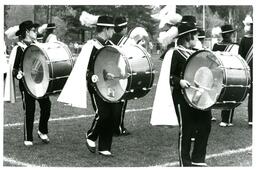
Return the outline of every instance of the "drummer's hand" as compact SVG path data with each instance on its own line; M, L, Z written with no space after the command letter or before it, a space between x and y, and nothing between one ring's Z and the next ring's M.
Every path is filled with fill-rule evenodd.
M181 78L180 83L181 88L189 88L190 87L190 83L186 80L182 79Z
M24 75L22 71L18 71L18 75L17 73L16 77L19 81L23 76Z
M106 75L106 79L109 80L113 80L115 76L115 75L111 73L107 73Z
M99 79L97 75L92 75L91 80L94 84L95 83L98 82L98 78Z

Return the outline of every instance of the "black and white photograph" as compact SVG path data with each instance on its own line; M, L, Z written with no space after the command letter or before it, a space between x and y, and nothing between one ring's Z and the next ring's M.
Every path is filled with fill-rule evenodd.
M2 2L0 10L2 14L1 29L1 49L3 53L0 57L0 85L1 141L2 167L68 167L90 168L119 167L133 168L200 167L237 167L252 168L254 164L253 133L253 65L253 22L255 14L253 1L247 0L243 3L235 0L230 4L217 0L210 3L203 1L180 2L168 1L141 1L81 1L75 0L74 2L60 1L52 2L46 1Z

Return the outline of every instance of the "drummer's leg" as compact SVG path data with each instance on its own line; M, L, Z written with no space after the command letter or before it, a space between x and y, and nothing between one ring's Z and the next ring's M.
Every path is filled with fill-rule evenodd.
M96 141L99 135L100 132L101 134L102 122L103 121L104 121L106 115L104 113L109 109L106 104L106 102L102 100L100 96L96 93L90 93L92 101L92 104L94 109L96 113L96 114L90 129L88 130L87 135L88 139L95 141Z
M33 125L34 121L35 107L35 99L31 96L30 96L26 90L22 90L21 92L22 96L23 106L25 112L24 117L24 141L33 141Z
M48 134L48 121L50 117L51 107L51 102L49 98L50 97L45 97L47 98L38 99L38 100L40 107L40 114L39 127L39 131L43 134Z

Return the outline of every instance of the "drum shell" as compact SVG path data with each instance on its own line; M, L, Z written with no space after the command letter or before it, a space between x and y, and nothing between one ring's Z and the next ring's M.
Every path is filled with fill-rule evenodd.
M128 57L128 62L130 66L133 69L130 69L131 75L128 79L128 84L130 84L131 85L127 88L127 92L124 94L123 98L129 100L129 99L140 98L146 95L150 90L153 84L154 76L152 65L151 57L148 57L145 55L140 57ZM144 88L147 87L145 90L140 90ZM131 89L134 89L133 93L132 91L131 93ZM136 73L136 75L135 76L132 74ZM135 54L133 54L133 56L137 55ZM128 49L127 52L130 52ZM137 48L139 48L138 45Z
M218 65L213 69L211 68L213 75L216 75L214 70L218 70L219 74L221 74L217 79L213 81L213 88L217 83L219 87L216 94L215 102L208 106L199 106L192 102L192 100L189 96L191 92L186 89L182 91L186 100L191 106L201 110L220 109L231 109L238 106L245 98L248 92L250 85L250 70L247 64L244 59L240 56L225 52L213 52L206 50L201 50L191 55L187 62L183 73L184 79L190 79L194 80L194 73L197 69L197 67L193 68L194 70L190 69L193 64L198 64L198 68L202 66L196 62L195 58L197 57L198 62L205 63L205 59L201 56L207 55L214 60L215 64L213 65ZM194 81L190 81L191 84L194 85Z
M128 74L127 82L126 86L121 93L120 97L113 99L109 98L106 94L103 93L100 86L100 82L94 86L97 92L105 101L113 103L119 102L123 100L136 99L145 96L150 90L153 84L154 76L153 66L150 55L146 52L144 48L137 45L126 45L121 47L117 46L106 46L99 50L95 57L94 64L95 64L93 69L95 74L99 74L98 70L99 64L96 64L102 59L104 55L108 56L110 55L115 56L111 60L117 57L124 61L125 65L125 69Z
M43 98L51 94L59 93L63 88L68 77L71 72L73 65L72 55L70 51L66 45L60 42L55 42L53 43L46 43L40 44L42 43L33 44L26 48L22 61L22 68L25 73L23 80L25 86L27 90L34 98L38 99ZM34 90L32 86L37 86L37 83L31 81L30 79L26 78L26 74L27 69L28 61L36 57L43 63L44 73L44 78L42 83L47 85L42 85L42 89L38 89ZM40 91L39 93L36 91Z

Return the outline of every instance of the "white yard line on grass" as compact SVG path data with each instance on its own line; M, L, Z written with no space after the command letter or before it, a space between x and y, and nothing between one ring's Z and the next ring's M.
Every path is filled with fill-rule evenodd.
M229 156L233 154L237 154L245 152L252 151L252 146L249 146L245 148L242 148L234 150L227 150L223 152L209 155L206 156L206 159L216 158L218 157ZM164 167L179 166L179 162L177 161L173 162L172 162L159 165L153 166L154 167Z
M74 119L87 118L95 116L95 114L92 114L88 115L82 115L76 116L64 117L49 119L49 121L57 121L70 120ZM150 110L153 108L151 107L147 107L149 108L135 109L129 109L125 111L127 112L138 112L143 111ZM14 123L10 124L4 124L5 129L7 127L12 127L21 126L24 124L22 123ZM39 123L39 121L37 120L33 123Z
M252 147L250 145L249 147L237 149L235 150L227 150L223 152L209 155L205 158L207 159L216 158L216 157L229 156L233 154L237 154L245 152L252 151ZM20 166L31 167L38 167L38 165L30 164L23 162L18 161L11 158L4 157L3 161L11 164L12 165ZM154 167L162 167L177 166L179 165L178 161L174 161L176 162L171 162L159 165L153 166ZM48 166L46 165L41 165L46 167Z
M22 162L15 160L11 158L3 157L3 161L11 164L11 166L16 166L31 167L40 167L37 165L35 165Z

